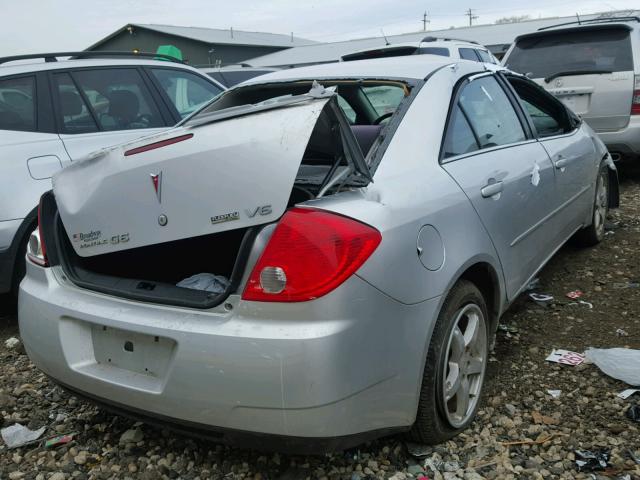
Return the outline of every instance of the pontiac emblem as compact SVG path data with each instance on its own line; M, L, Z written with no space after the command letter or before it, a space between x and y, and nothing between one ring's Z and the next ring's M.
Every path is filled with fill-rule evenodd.
M161 171L156 174L150 174L151 180L159 203L161 203L162 180L162 171Z

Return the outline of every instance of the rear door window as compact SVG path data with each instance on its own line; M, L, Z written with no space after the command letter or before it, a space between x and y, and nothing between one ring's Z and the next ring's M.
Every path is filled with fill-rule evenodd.
M458 102L460 107L467 117L481 148L487 148L519 142L526 139L524 130L512 105L506 94L495 78L491 76L476 79L463 87Z
M480 60L479 59L474 48L459 48L459 50L460 58L464 59L478 62Z
M415 53L424 54L429 54L442 56L449 57L450 55L449 49L444 47L422 47Z
M174 69L152 69L151 71L167 96L176 109L181 118L188 116L222 92L221 88L191 72L187 72Z
M35 96L35 78L31 76L26 77L14 78L0 81L0 130L36 131Z
M58 73L53 76L58 106L58 114L63 132L72 134L87 133L98 131L98 128L94 116L72 79L69 73Z
M91 106L101 129L107 131L152 128L164 127L165 124L151 95L139 72L135 69L116 69L80 70L71 73L91 105Z
M549 32L529 38L524 38L518 41L506 61L506 67L517 72L525 74L532 78L544 78L563 72L610 72L633 71L633 63L629 31L621 28L601 28L564 32Z
M482 62L489 63L495 63L491 55L486 51L479 49L475 50L482 61Z
M479 145L471 128L459 105L455 105L445 139L443 153L443 158L447 158L471 152L479 149Z

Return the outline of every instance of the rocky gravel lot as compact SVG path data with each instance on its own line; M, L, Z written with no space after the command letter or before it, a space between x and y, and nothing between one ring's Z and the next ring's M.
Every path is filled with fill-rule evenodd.
M469 429L447 444L422 449L420 458L411 454L415 449L400 436L385 438L350 451L321 456L300 457L230 448L172 433L109 414L62 391L36 370L19 346L10 350L3 345L6 338L19 335L14 311L7 298L0 298L0 421L5 427L18 422L33 429L46 426L42 439L65 433L75 433L73 442L57 448L45 448L42 441L12 450L0 444L0 479L62 480L67 479L206 479L394 479L419 478L424 475L430 479L527 478L603 478L640 479L640 448L640 424L626 417L625 411L640 400L640 393L624 401L615 396L628 386L601 373L594 365L565 366L544 361L554 347L581 352L588 347L625 347L640 349L640 289L628 284L640 281L640 170L622 169L622 208L610 215L611 229L601 246L584 250L565 246L540 275L539 292L553 295L555 300L551 306L541 307L523 296L502 319L503 327L490 363L484 398L476 423ZM608 468L594 472L577 470L575 450L605 451L610 453ZM581 299L594 305L574 304L564 294L575 289L585 293ZM558 399L551 396L547 390L562 390ZM621 328L627 335L615 332Z

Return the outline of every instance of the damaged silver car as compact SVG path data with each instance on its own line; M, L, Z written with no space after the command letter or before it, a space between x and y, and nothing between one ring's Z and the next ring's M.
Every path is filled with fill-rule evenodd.
M29 357L44 372L71 391L122 412L251 447L325 450L348 447L369 438L406 430L420 442L440 443L468 427L478 409L488 358L500 315L570 236L590 246L602 240L608 208L617 206L617 174L606 148L589 127L554 98L526 78L496 66L432 56L347 62L274 72L230 90L171 131L94 154L56 174L53 190L43 196L39 211L40 225L31 237L27 275L21 286L18 321ZM217 278L212 289L200 278Z

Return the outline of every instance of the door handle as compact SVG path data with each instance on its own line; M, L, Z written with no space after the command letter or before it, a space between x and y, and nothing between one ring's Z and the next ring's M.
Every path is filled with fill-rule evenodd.
M487 198L492 197L499 193L503 191L503 181L495 181L489 183L481 189L481 193L482 197Z
M565 168L568 164L568 159L563 157L564 156L558 156L557 160L554 163L554 167L557 169L561 169Z

